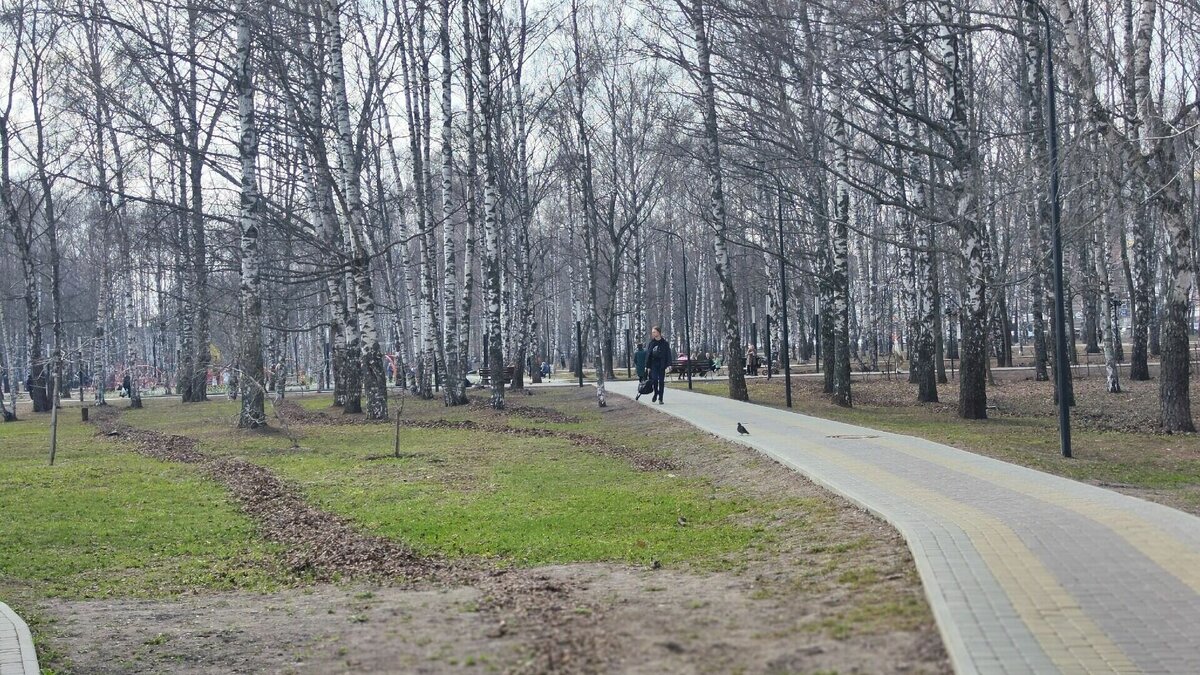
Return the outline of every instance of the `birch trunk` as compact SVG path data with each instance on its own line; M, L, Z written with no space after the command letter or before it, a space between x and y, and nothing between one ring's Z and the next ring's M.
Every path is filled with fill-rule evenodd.
M1100 301L1102 305L1103 326L1101 331L1102 345L1105 360L1106 388L1109 393L1121 393L1119 370L1115 346L1120 334L1117 328L1117 318L1114 306L1109 261L1110 252L1109 229L1107 220L1101 220L1100 231L1096 238L1095 257L1095 269L1099 285Z
M236 56L234 82L238 101L239 135L238 149L241 168L240 211L240 301L242 314L238 381L240 385L241 404L238 428L257 428L265 425L262 344L262 303L260 287L260 256L259 249L261 201L258 188L258 138L256 123L250 18L250 7L243 1L236 16Z
M451 58L450 33L450 0L440 0L439 41L441 45L441 110L442 118L441 141L442 238L443 268L442 306L443 318L443 365L445 376L443 387L445 404L449 406L466 404L467 400L462 384L465 380L458 349L460 344L458 309L456 305L459 294L457 275L458 266L453 221L454 207L452 187L453 169L453 125L452 86L453 70Z
M952 146L951 190L955 203L954 219L959 233L963 260L963 305L961 313L962 351L959 415L967 419L983 419L987 417L986 383L988 364L986 344L988 315L986 232L977 215L977 157L968 125L967 101L958 28L962 20L952 2L944 2L940 8L940 37L943 43L942 67L947 77L949 100L949 129Z
M1045 143L1044 88L1044 42L1040 35L1041 18L1036 3L1024 2L1026 35L1025 68L1023 75L1027 111L1025 115L1030 141L1030 161L1034 188L1030 197L1032 205L1029 209L1029 235L1032 252L1030 259L1030 293L1033 328L1035 381L1049 381L1049 354L1046 317L1049 248L1050 206L1044 187L1048 181L1045 168L1049 162Z
M920 178L924 173L921 158L913 151L907 154L909 176L904 183L906 191L905 199L911 211L901 216L910 222L908 228L913 236L914 250L912 254L912 293L911 302L914 316L912 336L913 344L911 364L920 402L938 402L935 338L937 334L937 282L933 260L933 224L921 221L914 213L926 209L926 193L924 181ZM910 43L904 53L904 94L907 98L906 107L916 113L917 107L915 68L913 62L913 51L917 46ZM921 135L918 119L913 115L908 118L907 133L911 142L917 142Z
M831 269L833 336L834 345L833 352L834 385L833 400L837 405L848 407L852 406L849 337L849 294L848 229L852 211L850 187L845 178L849 174L848 143L844 117L840 114L835 114L835 127L837 164L842 177L835 178L835 214L831 247L832 259Z
M491 41L492 12L490 0L478 0L478 17L479 33L478 48L480 68L479 91L479 110L482 123L482 135L484 159L484 232L485 248L483 262L484 301L486 306L485 322L491 372L491 406L498 410L504 408L504 380L505 370L502 328L500 238L499 209L496 171L497 153L494 136L496 112L493 108L492 46Z
M727 234L726 209L721 162L719 131L717 119L715 87L711 66L711 54L704 0L693 0L687 12L694 35L703 112L705 153L710 187L710 216L714 234L715 269L721 290L720 297L724 330L724 345L728 366L730 399L749 401L745 378L744 352L741 341L737 299L726 238Z
M471 2L463 1L462 6L463 57L463 86L465 93L467 150L466 183L466 230L464 242L463 279L459 309L459 320L460 332L458 349L460 380L452 385L458 387L461 400L466 401L466 374L469 370L471 319L474 297L474 267L476 255L477 219L477 159L474 59L474 43L472 29ZM454 298L446 297L446 303L454 302Z
M387 419L387 385L382 352L376 328L376 309L373 297L368 256L365 247L367 221L362 201L359 162L354 146L342 53L342 39L337 0L326 0L324 4L324 20L330 47L330 76L341 176L349 212L347 228L352 255L352 269L358 336L360 343L360 364L364 390L367 398L366 414L369 419Z

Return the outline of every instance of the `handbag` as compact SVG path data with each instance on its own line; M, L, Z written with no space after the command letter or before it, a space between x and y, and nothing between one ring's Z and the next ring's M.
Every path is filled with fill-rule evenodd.
M644 395L652 393L654 390L654 383L649 379L645 379L647 380L642 380L639 384L638 390L639 394Z

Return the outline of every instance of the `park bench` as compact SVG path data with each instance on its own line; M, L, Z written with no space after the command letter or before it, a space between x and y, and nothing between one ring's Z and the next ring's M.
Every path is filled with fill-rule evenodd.
M712 364L711 360L698 360L694 361L686 359L681 360L677 358L668 369L668 373L677 374L680 379L691 373L692 375L705 376L712 368Z
M481 369L480 372L480 386L490 386L491 368L485 370ZM511 384L515 373L515 366L510 365L505 369L504 384L507 385Z

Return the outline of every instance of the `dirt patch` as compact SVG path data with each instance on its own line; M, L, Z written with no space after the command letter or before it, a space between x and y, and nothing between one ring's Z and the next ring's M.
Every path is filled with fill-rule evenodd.
M537 427L515 427L507 424L507 418L513 415L555 423L579 423L581 417L544 407L512 405L498 411L483 403L472 403L469 407L473 414L484 416L485 421L436 419L404 418L399 421L401 428L482 431L534 438L560 438L568 440L572 445L594 454L621 459L640 471L657 471L672 470L677 467L673 462L660 456L639 451L626 445L617 445L588 434ZM312 412L293 402L280 403L280 412L292 425L319 425L362 424L361 418L342 418L323 412ZM370 460L385 459L381 454L366 458Z
M525 578L545 588L532 590L557 600L537 603L545 612L497 616L488 610L486 593L476 588L408 589L391 586L323 584L266 595L235 593L186 597L165 601L131 600L50 601L43 611L61 618L53 628L77 675L108 673L403 673L510 672L539 673L594 672L650 674L676 673L791 672L949 673L936 634L892 634L836 639L810 628L831 605L816 597L798 605L790 598L762 596L760 582L750 575L723 572L704 575L593 564L532 569ZM578 636L604 636L605 663L585 662L577 655L597 652L597 645L559 651L537 648L538 642L574 639ZM573 588L573 598L552 589ZM536 622L547 622L552 628L540 632Z
M472 411L506 416L515 415L539 422L544 422L566 424L575 424L581 422L581 418L575 415L567 414L553 408L515 404L505 401L505 409L496 412L488 403L481 401L472 401L469 405Z
M575 432L565 432L551 429L494 425L485 427L489 432L536 438L563 438L569 440L571 444L594 454L621 459L640 471L662 471L673 470L678 467L674 462L664 457L641 451L625 445L614 444L594 436Z

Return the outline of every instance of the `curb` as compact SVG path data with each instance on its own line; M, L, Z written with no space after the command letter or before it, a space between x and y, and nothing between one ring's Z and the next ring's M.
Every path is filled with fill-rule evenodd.
M0 624L4 618L13 625L17 641L17 654L15 660L0 652L0 675L8 675L12 673L16 675L36 675L41 672L38 663L31 633L26 623L5 603L0 602Z

